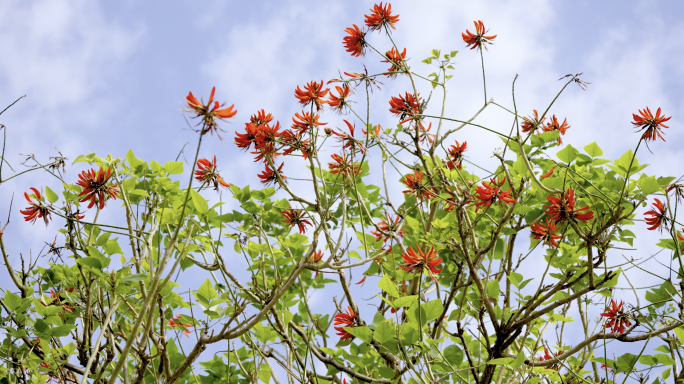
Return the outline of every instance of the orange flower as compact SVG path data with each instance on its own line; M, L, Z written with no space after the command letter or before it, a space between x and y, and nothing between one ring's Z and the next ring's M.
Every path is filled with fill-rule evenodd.
M684 236L680 235L678 231L677 233L677 236L680 241L681 241L683 245L684 243ZM683 253L684 251L684 245L681 250Z
M281 136L282 143L290 147L283 151L283 155L288 155L292 153L296 150L301 151L303 156L304 160L308 159L311 150L310 145L310 139L303 139L303 133L290 130L286 130Z
M552 176L554 172L555 168L555 167L553 168L547 172L541 175L540 178L547 178Z
M565 135L565 133L571 126L567 123L567 119L564 119L563 123L561 125L558 121L555 115L555 113L551 118L549 123L545 126L543 128L544 131L551 131L558 130L560 134L561 135ZM558 141L558 145L562 144L562 140L559 135Z
M629 314L623 312L623 303L624 302L620 301L619 305L611 298L611 306L605 309L605 312L600 314L602 316L608 319L606 323L606 328L611 328L611 333L618 333L623 334L628 326L632 325L629 319Z
M550 221L547 217L545 224L538 222L534 224L530 227L531 231L531 234L534 239L542 240L545 244L550 245L557 247L558 243L555 241L561 238L561 236L556 234L557 230L556 226L554 221Z
M256 142L256 137L259 131L259 125L254 123L245 123L245 133L242 134L235 131L236 136L235 138L235 142L238 147L244 150L248 150L252 144Z
M51 216L48 206L43 204L44 199L39 191L35 188L29 188L33 191L36 201L32 201L31 198L27 192L24 193L25 198L31 206L26 208L25 210L20 210L20 213L25 216L25 221L31 221L33 224L38 218L42 218L47 226Z
M384 25L386 29L388 26L395 30L394 24L399 21L399 15L395 16L391 15L391 5L392 4L388 3L383 7L382 1L379 5L375 4L373 8L371 8L371 15L365 15L365 23L371 31L380 30Z
M371 137L376 137L380 135L381 133L381 127L379 123L375 128L370 130L370 138ZM369 132L364 129L362 129L362 131L364 135L368 135L369 133Z
M332 174L339 174L345 180L351 180L359 176L361 172L361 168L360 165L354 164L351 156L345 154L344 157L337 154L330 155L334 161L328 164L330 170Z
M399 229L400 225L400 217L398 216L393 219L391 215L387 214L386 213L387 221L382 221L377 224L377 226L380 232L376 231L370 231L371 234L377 238L377 240L383 239L383 242L386 242L392 238L391 234L395 233L403 238L406 232L406 228Z
M250 122L255 125L260 125L267 124L273 120L273 117L271 113L266 114L264 109L259 110L256 114L251 116L250 118Z
M668 220L666 207L664 205L660 200L656 198L651 210L644 213L644 216L651 216L644 219L649 226L648 230L653 230L657 229L662 230L663 228L667 229L667 224Z
M348 134L343 133L335 131L332 131L332 134L336 135L338 139L342 144L343 148L346 148L353 153L359 150L363 154L365 154L366 149L362 141L354 138L354 134L355 128L349 121L343 120L346 124L349 129L350 133Z
M476 197L479 201L475 202L476 211L481 208L485 208L496 202L500 205L504 202L507 203L514 203L516 200L510 196L511 189L502 192L501 187L504 183L506 179L504 178L498 180L491 177L490 182L484 181L481 186L476 188Z
M271 185L280 184L277 176L280 175L281 179L285 180L287 177L281 173L284 165L282 162L277 171L273 172L275 171L271 168L269 164L265 164L265 170L257 176L261 179L260 182L266 185Z
M260 161L266 157L273 158L279 155L276 150L276 145L278 141L284 134L284 132L279 132L280 127L278 121L276 124L272 126L268 124L256 126L257 131L254 143L254 147L255 151L250 153L256 154L255 161Z
M423 199L431 199L437 195L427 187L427 182L423 182L423 175L424 175L422 171L414 171L414 174L405 175L401 181L410 189L402 191L404 193L410 193L414 195L419 198L422 204Z
M348 306L347 313L341 312L334 316L334 328L337 332L336 335L340 336L340 340L352 339L355 337L344 329L346 327L356 327L355 314L351 307Z
M342 113L345 107L349 106L349 102L347 99L352 89L345 84L345 85L341 87L339 86L335 86L336 91L338 92L338 96L336 96L330 91L329 100L325 102L330 105L332 109L339 113Z
M578 209L575 208L574 190L570 188L559 198L554 196L547 197L547 200L552 204L549 206L543 206L547 209L545 213L553 220L557 222L561 222L565 220L574 220L587 221L593 219L593 212L589 210L588 206ZM580 213L579 212L587 210L589 212Z
M661 129L670 127L662 123L664 123L672 118L670 117L665 118L664 113L661 117L661 108L657 108L655 117L652 113L648 107L645 110L639 110L640 116L636 114L633 114L633 125L639 128L639 131L646 129L642 137L646 141L650 140L655 141L659 137L665 142Z
M321 80L320 84L314 81L309 82L304 87L305 90L301 90L298 85L295 91L295 96L299 101L301 105L306 106L313 103L316 107L317 111L321 111L323 102L322 98L326 96L330 89L323 89L323 80Z
M280 221L292 227L296 225L300 233L304 234L306 230L305 225L313 226L313 224L308 220L304 219L305 215L305 211L300 209L299 210L295 209L291 209L284 211L281 214L287 219Z
M217 101L213 101L215 91L215 87L213 87L208 101L206 105L197 100L197 99L190 91L186 98L187 105L191 108L189 111L194 112L196 116L202 119L200 124L203 124L202 134L205 134L220 129L216 120L223 120L234 117L237 112L234 108L234 104L226 108L219 108L223 106Z
M111 176L111 169L107 168L106 173L101 166L97 172L96 172L94 168L88 171L83 171L79 176L79 180L76 184L82 187L82 192L77 196L82 197L78 202L84 202L90 199L90 204L88 205L88 209L92 208L95 204L99 203L99 209L103 209L105 205L105 201L110 198L116 199L118 196L117 184L111 185L106 185Z
M300 131L301 132L312 131L316 128L327 124L326 122L318 122L319 114L312 115L310 112L306 112L302 111L302 114L296 113L294 117L292 118L293 122L292 128Z
M562 351L557 351L553 357L549 352L548 352L546 348L544 348L544 356L539 357L539 361L544 361L553 360L557 358L555 356L558 356L562 354ZM558 364L554 364L547 368L555 370L559 370L560 366Z
M310 258L309 261L313 263L318 263L322 260L323 254L321 250L318 250L314 252ZM314 278L319 276L319 272L320 271L316 270Z
M493 35L487 36L483 35L486 33L484 25L482 21L478 20L479 21L473 21L475 28L476 33L474 34L468 30L464 33L462 33L462 37L464 41L471 50L477 48L481 49L484 46L486 50L487 48L485 44L494 44L490 41L497 37L497 35Z
M438 258L438 252L432 247L428 252L423 252L419 246L416 246L417 253L411 246L402 256L405 264L400 266L405 271L411 273L419 273L423 271L423 269L428 269L428 272L431 278L436 281L436 275L444 270L436 268L442 262L442 258Z
M455 168L461 169L462 166L463 154L466 150L467 146L467 141L464 141L462 145L456 140L455 145L451 145L450 149L447 151L447 155L451 158L446 159L446 164L448 168L453 170Z
M347 52L350 52L352 56L356 56L357 57L365 55L365 49L367 46L365 39L365 32L359 29L357 25L353 24L353 28L351 27L345 29L345 32L350 35L343 38L343 43L345 47Z
M420 114L420 96L416 99L413 94L406 92L404 96L399 95L399 97L392 97L389 102L390 106L390 112L400 117L401 121L400 124L403 124L404 122L412 120L416 114Z
M380 61L382 62L391 64L391 67L386 71L388 72L387 77L391 78L395 78L398 73L407 73L407 67L405 63L406 51L406 47L401 54L392 47L391 50L386 52L386 56L387 60Z
M173 319L168 320L168 324L173 328L178 327L184 327L183 331L186 337L189 337L190 333L189 329L193 326L189 324L184 324L174 321L182 318L182 317L179 313L179 315L171 318Z
M430 144L434 143L434 138L437 136L434 134L430 134L429 132L431 129L432 123L430 123L428 127L427 126L427 130L422 123L419 123L419 134L420 140L419 138L420 143L422 143L427 139Z
M537 110L533 110L534 118L530 117L523 117L522 130L525 133L531 132L539 134L538 129L543 128L543 123L546 117L539 118Z
M218 172L216 162L216 157L214 154L213 163L204 158L197 161L198 170L194 172L195 176L195 179L203 183L214 184L214 189L218 191L219 185L229 187L230 185L223 180Z

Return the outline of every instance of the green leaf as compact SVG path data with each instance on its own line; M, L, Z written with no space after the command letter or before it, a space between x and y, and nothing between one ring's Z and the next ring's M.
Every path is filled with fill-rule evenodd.
M56 202L59 200L59 196L47 186L45 186L45 193L47 198L49 202L54 204Z
M674 332L679 339L682 344L684 344L684 326L680 326L680 327L674 329Z
M421 312L421 321L426 323L431 321L439 317L444 310L444 307L439 299L436 299L429 302L425 303L420 306Z
M464 357L464 353L461 348L453 344L446 347L443 352L445 358L450 364L455 366L460 365L463 361Z
M363 341L367 343L371 343L373 338L373 331L366 326L361 326L357 327L344 327L344 330L358 338Z
M494 280L487 283L487 294L489 298L497 299L497 296L498 298L500 292L500 288L498 280Z
M270 369L266 368L262 368L259 372L258 376L260 380L262 380L263 383L270 383L271 374L272 374Z
M579 155L579 151L573 147L569 144L567 146L557 153L557 157L561 160L567 163L571 162Z
M385 321L379 324L376 328L374 334L375 339L382 344L386 343L393 340L396 335L394 329L391 324Z
M403 324L401 333L402 337L402 342L407 345L411 345L415 343L419 338L419 334L416 328L411 324Z
M6 304L8 308L12 311L19 307L20 306L22 301L20 297L14 294L8 290L6 290L4 299Z
M206 200L198 192L193 189L190 189L190 192L192 199L193 204L195 208L198 212L202 214L206 214L208 211L208 204Z
M499 358L491 360L487 363L490 365L508 365L512 363L515 359L508 357L504 358Z
M598 157L603 155L603 151L602 150L596 143L597 142L594 142L585 146L584 145L584 149L587 154L592 157Z
M99 270L102 270L103 266L99 258L95 257L84 257L86 258L81 258L75 261L78 263L78 264L95 268Z
M415 303L417 299L417 295L412 295L410 296L406 296L393 300L392 303L395 308L408 307Z
M197 291L198 294L202 296L208 300L212 300L219 297L218 293L214 289L212 284L209 279L206 279L204 283L201 285Z
M518 287L520 283L523 279L523 275L520 274L515 272L511 272L507 277L511 282L514 286Z
M645 176L643 173L640 178L637 180L637 184L641 190L644 195L649 195L653 193L657 192L661 190L661 188L655 177L656 176Z
M184 171L184 166L183 162L167 162L163 165L166 170L168 174L182 174Z
M35 322L34 327L36 330L37 331L41 333L45 333L49 328L49 326L46 322L41 319L37 319Z
M516 369L520 367L524 364L525 358L525 357L524 353L520 352L517 357L511 364L511 368Z
M400 294L395 284L394 283L387 274L384 274L382 278L380 280L377 286L394 298L399 298Z
M65 324L67 325L63 325L55 327L51 329L50 330L50 334L53 336L57 337L61 337L68 336L71 330L75 329L78 326L70 324Z

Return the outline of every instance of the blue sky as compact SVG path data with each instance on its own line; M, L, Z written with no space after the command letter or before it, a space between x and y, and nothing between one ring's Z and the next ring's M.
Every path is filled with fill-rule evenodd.
M7 127L7 157L14 165L24 158L18 154L34 153L44 161L58 149L72 160L88 151L122 157L130 147L141 160L172 161L187 141L194 147L195 137L179 109L188 90L205 98L215 85L218 99L236 106L238 113L232 125L224 124L224 140L209 139L201 154L206 157L216 154L225 180L240 185L257 183L256 174L263 168L233 145L233 134L256 110L264 108L286 127L299 108L293 96L294 88L311 80L328 80L341 71L359 71L363 62L371 69L386 69L372 53L358 60L343 50L344 28L361 23L373 1L264 1L260 2L180 1L173 2L124 0L116 2L72 1L3 1L0 5L0 104L4 107L23 94L28 96L0 117L0 122ZM640 152L640 161L651 163L650 173L680 176L684 95L684 4L680 1L579 1L565 2L538 0L494 1L428 1L392 1L393 11L401 16L394 37L398 46L407 48L413 69L428 75L433 70L420 62L434 47L444 51L459 50L447 105L447 117L469 118L482 102L479 54L466 48L459 34L479 19L498 37L485 55L489 96L505 106L511 106L510 85L516 73L520 75L516 86L519 111L526 116L534 109L544 109L562 85L557 79L565 74L584 72L582 79L592 83L586 92L572 86L550 112L567 118L572 127L563 141L579 148L596 140L604 149L606 158L615 158L636 144L638 137L630 126L631 114L644 107L661 108L671 119L665 142L651 144L654 153ZM11 228L16 235L8 246L13 254L39 248L54 229L45 232L22 222L15 198ZM491 165L491 152L502 144L493 135L466 128L455 139L469 141L469 160ZM388 80L372 102L372 123L393 126L397 123L386 109L390 96L409 89L407 79ZM18 196L42 176L33 174L0 186L0 215L6 215L12 191ZM501 131L510 129L510 115L491 106L478 121ZM657 236L644 234L640 251L648 254ZM380 34L371 34L370 39L382 52L390 47ZM341 117L328 112L321 119L339 126ZM67 177L76 178L78 167L67 171ZM293 168L288 175L296 176L299 171Z

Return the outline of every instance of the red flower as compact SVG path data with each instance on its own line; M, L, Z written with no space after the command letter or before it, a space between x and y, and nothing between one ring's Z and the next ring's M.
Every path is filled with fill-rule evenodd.
M543 123L546 117L540 119L537 110L533 110L534 118L530 117L523 117L522 130L525 134L531 131L538 134L540 133L536 131L540 128L544 129L543 128Z
M420 96L417 100L413 94L406 92L404 96L399 95L399 97L392 97L389 102L390 106L390 112L400 117L401 121L400 124L403 124L404 122L412 120L416 114L420 114Z
M327 125L327 123L318 121L319 117L319 114L312 115L310 112L306 112L302 111L302 114L296 113L294 117L292 118L293 122L292 128L300 131L301 132L312 131L319 126Z
M360 165L354 164L351 156L345 154L344 157L334 153L331 157L335 162L328 163L329 168L332 174L338 174L343 177L344 180L351 180L359 176L361 172L361 168Z
M90 199L90 204L88 205L88 209L92 208L95 204L99 204L99 209L103 209L105 205L105 201L109 198L116 199L118 196L117 184L111 185L106 185L111 176L111 168L104 171L101 166L97 172L96 172L94 168L88 171L83 171L79 176L79 180L76 184L82 187L82 192L77 196L82 197L78 202L84 202Z
M168 320L168 324L172 327L179 327L181 326L186 328L182 330L187 338L190 334L189 328L193 326L189 324L182 324L178 322L174 321L182 318L182 317L179 313L179 315L171 318L173 319Z
M357 57L365 55L365 49L367 46L365 39L365 32L359 29L358 25L353 24L353 28L351 27L344 29L351 36L345 36L343 39L343 43L345 47L347 52L350 52L352 56L356 56Z
M382 62L391 64L391 67L386 71L389 72L386 77L395 78L398 73L407 73L407 67L405 63L406 51L406 47L401 54L392 47L391 50L386 52L386 56L387 60L380 61Z
M461 169L462 166L463 154L466 150L467 146L467 142L465 140L462 145L456 140L455 145L451 145L449 151L448 149L447 154L450 158L446 160L446 164L448 168L453 170L455 168Z
M206 105L202 104L190 91L186 98L187 105L192 109L188 110L196 114L195 118L199 116L202 120L200 124L203 124L202 134L212 131L220 129L216 120L222 120L234 117L237 112L234 108L234 104L226 108L220 108L222 105L217 101L213 101L215 91L215 87L213 87L208 101Z
M257 131L254 143L255 145L253 154L257 154L255 161L260 161L266 157L273 158L277 156L276 145L280 137L284 135L284 132L279 132L280 127L278 121L274 126L268 125L270 124L256 126Z
M575 208L574 189L568 189L560 198L553 196L547 197L547 200L552 204L549 206L543 206L547 209L545 213L553 220L557 222L561 222L565 220L574 220L587 221L593 219L593 212L589 211L585 213L578 213L582 211L589 210L588 206L578 209Z
M353 153L359 150L363 154L365 154L366 149L362 141L358 140L354 138L354 133L355 127L350 123L346 120L343 120L346 124L349 129L350 133L348 134L343 133L335 131L332 131L332 134L337 135L338 139L342 144L343 148L347 148L349 150Z
M653 230L658 229L662 230L662 227L667 228L668 217L666 216L667 212L666 208L660 200L656 198L651 210L644 213L644 216L651 216L644 219L649 226L648 230Z
M402 256L405 264L400 266L404 271L411 273L419 273L423 271L423 269L428 269L428 272L432 279L436 281L436 275L444 270L436 268L442 262L442 258L438 258L438 252L432 247L428 252L423 252L419 246L416 246L417 253L411 246Z
M70 293L74 291L74 288L68 288L70 289L60 291L60 293L56 293L54 290L50 290L50 299L53 299L49 305L52 306L61 305L63 309L61 313L64 314L65 311L72 313L74 312L74 307L70 303L66 302L62 303L63 300L61 296L62 292L66 295L66 291L70 292ZM41 302L42 305L45 306L45 304Z
M381 127L379 123L374 129L372 127L370 131L370 135L372 137L376 137L380 135L381 133ZM362 129L362 131L364 135L368 135L369 133L369 132L364 129Z
M404 193L410 193L414 195L419 198L422 204L423 199L430 199L436 196L434 192L429 189L427 185L427 182L423 182L423 175L424 175L422 171L414 171L414 174L405 175L405 176L401 181L410 189L402 191Z
M497 35L493 35L487 36L483 35L486 33L484 25L482 21L478 20L479 21L473 21L475 28L476 33L474 34L468 30L464 33L462 33L462 37L464 41L471 50L477 48L481 49L483 45L487 50L486 44L492 44L491 40L497 37Z
M561 125L558 121L555 115L555 113L551 118L549 123L542 129L545 131L551 131L558 130L560 134L561 135L565 135L565 133L571 126L567 123L567 119L564 119L563 123ZM558 141L558 145L562 144L562 140L559 135Z
M267 124L273 120L273 117L271 113L266 114L264 109L259 110L256 114L251 116L250 118L250 122L255 125L260 125Z
M280 177L284 182L287 177L281 173L284 165L282 162L277 171L274 172L268 163L265 166L265 170L257 176L261 179L260 182L266 185L272 185L279 184L280 186L280 182L277 176L280 175Z
M315 263L317 263L321 261L323 256L323 254L321 250L316 250L310 258L310 262Z
M562 354L562 351L557 351L554 356L552 356L545 347L544 349L544 356L539 357L539 361L545 361L557 359L554 357ZM549 367L549 369L558 370L560 368L559 364L554 364Z
M619 305L611 298L611 306L605 309L606 312L600 314L608 319L606 323L606 328L611 328L611 333L618 333L623 334L628 326L632 325L629 319L629 314L623 313L623 303L624 302L620 301Z
M236 136L235 138L235 142L238 147L242 149L247 150L251 147L252 144L256 142L256 137L259 131L259 125L252 123L245 123L245 133L242 134L235 131Z
M218 191L219 185L229 187L230 185L223 180L218 172L216 164L216 156L214 155L213 159L213 163L208 160L204 158L197 161L198 170L194 172L195 176L195 179L203 183L214 184L214 189Z
M541 175L540 178L547 178L552 176L554 172L555 168L555 167L553 168L547 172Z
M24 210L20 210L20 213L25 216L25 221L31 221L33 224L38 218L42 218L47 226L51 216L48 206L43 204L43 198L40 192L36 189L31 187L30 189L33 191L36 201L32 201L31 198L27 192L24 193L25 198L31 206L28 207Z
M514 203L516 200L510 196L511 189L502 192L501 187L504 183L506 179L499 179L491 178L489 182L483 181L482 186L476 187L476 197L479 201L475 202L476 211L481 208L485 208L498 201L500 206L502 202L509 203Z
M345 107L349 105L349 101L347 99L352 89L345 84L343 87L335 86L336 90L339 95L335 96L332 91L331 93L330 91L329 100L325 102L330 105L332 109L341 114Z
M340 340L352 339L354 336L345 330L344 327L356 327L355 314L351 307L348 306L347 313L341 312L334 316L334 328L337 332L336 335L340 336Z
M391 4L387 3L384 8L381 1L380 5L376 4L371 9L371 15L365 15L365 23L371 31L380 30L384 25L387 29L387 25L388 26L395 30L394 24L399 21L399 15L395 16L391 15Z
M400 223L400 217L398 216L393 219L391 215L387 214L386 213L387 221L382 221L377 224L377 226L380 232L376 231L369 232L379 240L384 238L383 242L386 242L392 238L391 234L395 233L403 238L406 232L406 228L399 229Z
M313 226L313 224L308 220L304 219L305 215L305 211L300 209L299 210L295 209L291 209L280 213L287 219L280 221L292 227L296 225L298 229L301 234L305 233L306 230L305 225Z
M550 221L548 217L545 224L538 222L534 224L530 227L532 236L535 239L542 240L546 244L556 247L558 246L557 240L561 238L561 236L556 234L557 230L556 226L554 221Z
M684 243L684 236L683 236L678 233L677 232L677 237L678 237L680 241ZM684 252L684 245L682 248L682 252Z
M288 155L292 153L296 150L300 150L305 161L309 155L311 150L310 145L310 139L303 139L303 133L290 130L286 130L281 136L281 142L290 147L284 150L282 155Z
M298 85L295 91L295 96L299 101L301 105L306 106L312 103L316 106L317 111L321 111L323 102L322 98L326 96L330 89L323 89L323 80L321 80L320 84L314 81L309 82L304 88L306 90L302 91Z
M428 127L427 126L427 130L422 123L419 123L419 134L420 140L419 138L420 143L422 143L427 139L430 144L434 143L434 138L437 136L434 134L430 134L429 132L431 129L432 123L430 123Z
M657 108L655 117L648 107L645 110L639 110L640 116L636 114L633 114L633 125L639 128L639 131L646 129L642 137L646 141L650 140L655 141L659 137L664 141L661 130L663 128L669 128L669 126L662 124L672 118L670 117L661 116L661 108Z

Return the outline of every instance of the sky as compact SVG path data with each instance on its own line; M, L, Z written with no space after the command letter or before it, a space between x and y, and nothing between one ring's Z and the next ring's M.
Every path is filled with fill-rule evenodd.
M260 108L272 113L286 127L294 113L301 111L293 95L295 87L312 80L329 80L341 71L383 70L388 66L371 53L361 58L351 57L342 46L345 28L362 23L372 1L173 1L20 1L0 1L0 106L4 108L23 94L27 96L0 117L7 131L7 159L20 171L23 154L33 153L43 162L60 151L71 160L86 152L123 157L130 147L141 160L173 161L186 142L193 148L196 136L180 110L187 92L206 98L214 85L218 100L234 105L238 112L221 140L213 136L202 149L201 157L216 155L225 180L238 185L257 185L261 165L233 145L233 134ZM544 109L563 85L558 79L567 74L583 73L581 79L592 83L585 92L573 85L560 97L550 112L567 119L571 127L563 141L578 148L597 140L610 160L635 147L638 137L630 124L632 113L648 106L671 116L666 140L652 144L653 154L640 149L639 159L652 165L646 171L660 175L681 176L682 120L684 113L684 18L684 3L677 1L584 1L562 2L548 0L474 1L392 1L393 12L401 16L393 37L400 48L406 47L412 69L427 75L434 70L421 62L433 49L458 50L445 113L455 119L468 119L483 103L479 54L466 49L460 33L480 19L497 39L484 55L489 97L511 108L511 84L517 73L516 100L520 114L529 115L533 109ZM39 249L53 230L23 223L16 198L9 230L14 234L8 246L12 255ZM406 77L384 81L383 89L372 94L371 122L391 128L398 122L387 110L389 97L410 89ZM503 144L489 133L466 127L454 139L469 141L468 159L481 165L493 164L492 151ZM17 197L43 177L34 172L0 185L0 216L6 217L12 192ZM510 128L510 114L491 105L477 120L503 133ZM647 256L659 236L640 230L635 258ZM374 32L368 39L383 52L390 48L385 38ZM338 127L346 117L324 112L322 120ZM65 174L74 179L83 164L77 164ZM295 177L303 170L291 169L287 175ZM431 87L420 85L424 97ZM364 108L361 94L357 108Z

